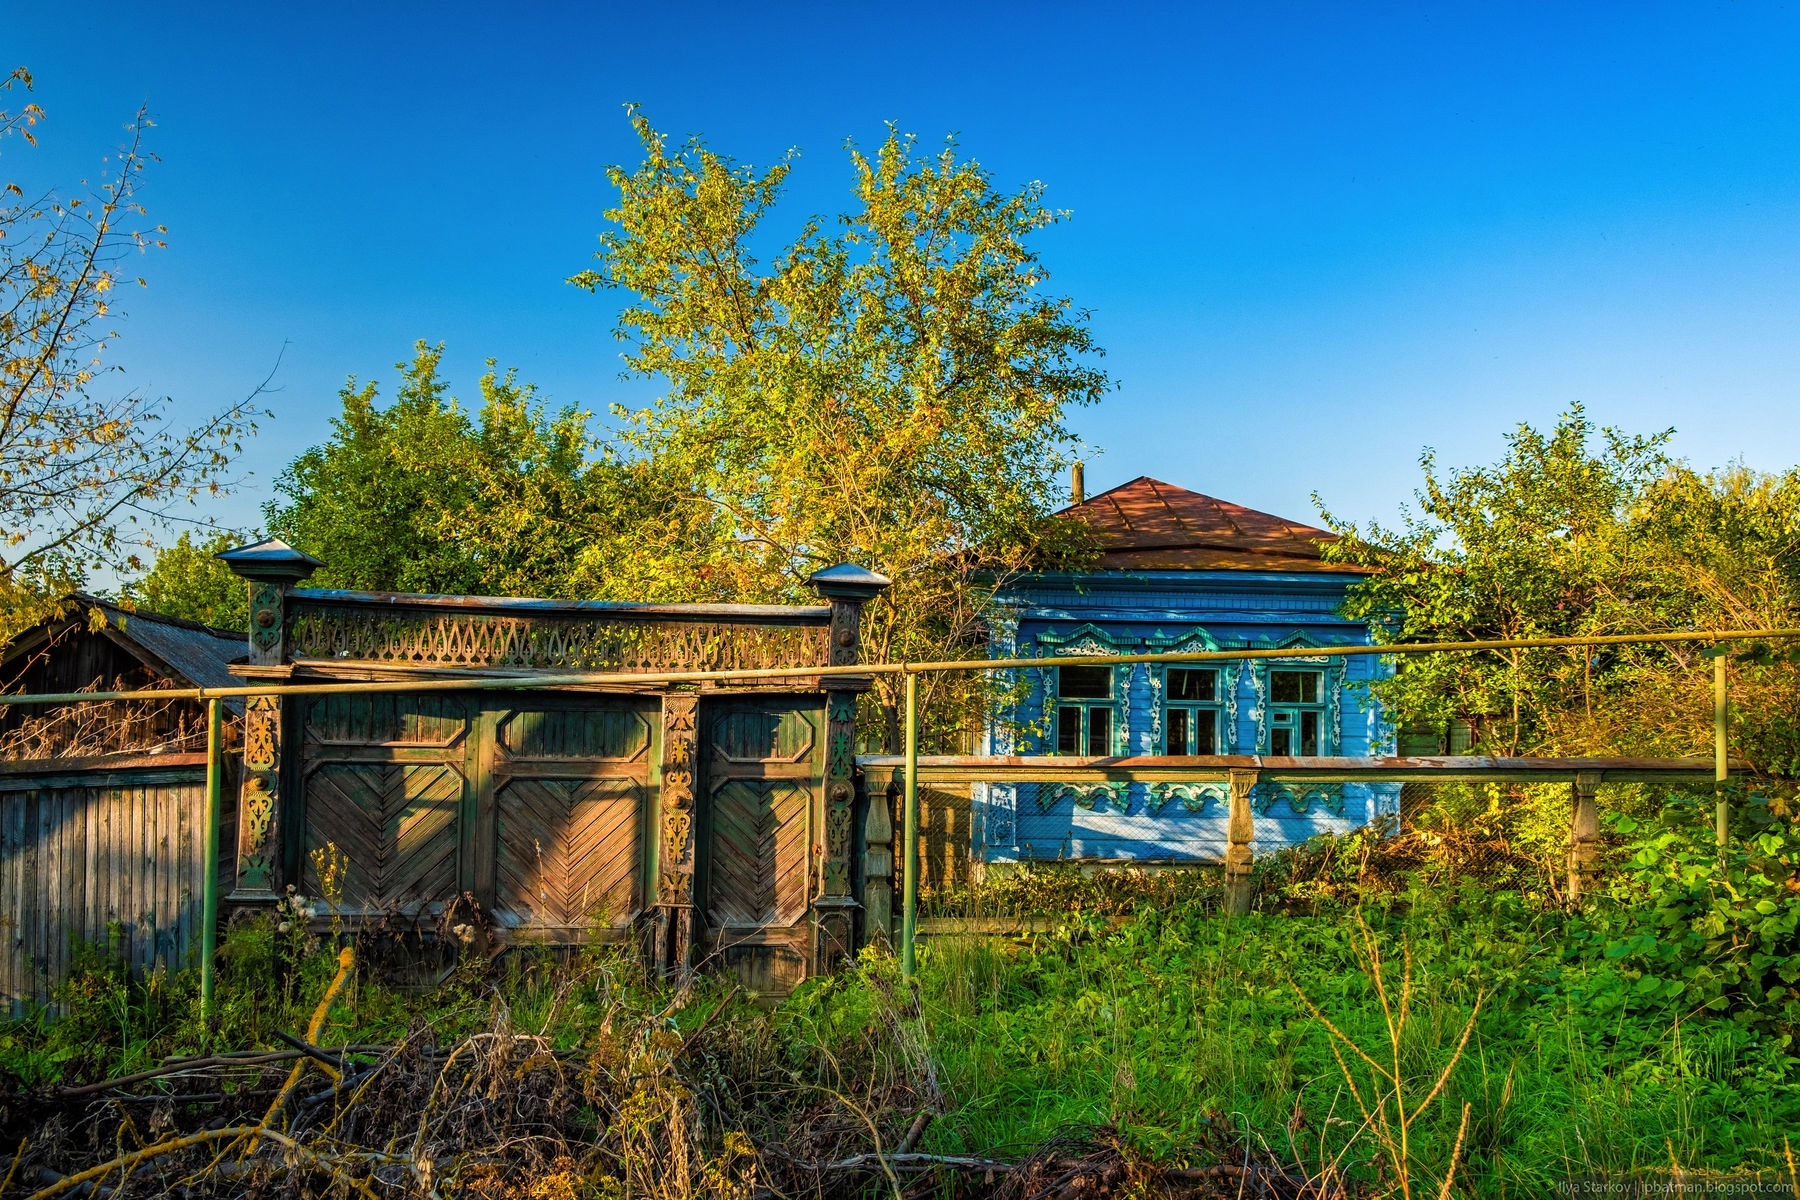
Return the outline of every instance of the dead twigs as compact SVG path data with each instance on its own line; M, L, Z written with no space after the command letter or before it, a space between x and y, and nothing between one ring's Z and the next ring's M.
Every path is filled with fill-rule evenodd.
M350 968L347 954L305 1028L283 1038L286 1047L169 1060L162 1067L51 1094L57 1104L0 1172L0 1191L9 1200L129 1200L163 1194L194 1200L300 1200L320 1196L384 1200L499 1200L618 1193L658 1200L869 1194L985 1196L998 1200L1102 1200L1129 1195L1321 1200L1338 1193L1282 1173L1279 1166L1163 1168L1132 1151L1111 1129L1067 1135L1020 1162L953 1150L932 1154L928 1134L948 1107L912 1064L928 1049L915 1041L895 1050L888 1025L872 1021L858 1040L813 1043L804 1063L776 1033L781 1018L736 1001L736 991L700 983L637 1003L610 984L590 994L605 1006L579 1051L551 1043L552 1024L536 1013L521 1030L498 993L489 999L487 1025L444 1037L445 1022L422 1017L393 1045L333 1046L320 1041ZM801 1078L796 1067L835 1081L835 1088Z

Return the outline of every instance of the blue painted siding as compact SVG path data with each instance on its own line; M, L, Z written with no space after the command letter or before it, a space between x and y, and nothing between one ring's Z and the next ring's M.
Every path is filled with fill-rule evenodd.
M1309 647L1369 643L1367 626L1336 615L1350 577L1326 574L1221 572L1098 572L1086 575L1034 577L1012 583L996 596L998 611L992 646L995 657L1018 657L1022 698L1007 717L989 727L984 753L1053 753L1054 668L1031 668L1030 659L1055 655L1153 652L1184 649L1293 648L1293 665L1324 672L1322 753L1367 756L1391 752L1394 738L1367 689L1383 668L1376 657L1308 658ZM1227 792L1222 784L1160 789L1145 785L1091 788L1001 784L975 785L971 826L975 855L988 862L1059 858L1221 862L1226 846ZM1349 785L1314 788L1296 794L1264 784L1254 797L1257 854L1266 854L1324 832L1346 832L1398 808L1398 785ZM1288 660L1219 663L1222 753L1268 753L1268 673ZM1115 754L1161 753L1165 667L1142 664L1114 669Z

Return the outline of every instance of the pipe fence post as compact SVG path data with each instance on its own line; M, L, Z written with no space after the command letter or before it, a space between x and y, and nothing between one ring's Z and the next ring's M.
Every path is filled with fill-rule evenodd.
M913 979L916 967L916 932L918 889L918 726L917 675L909 671L905 676L905 751L903 836L904 840L903 877L902 966L903 979Z
M1716 799L1715 812L1715 829L1722 862L1728 838L1728 802L1725 786L1729 773L1727 750L1728 728L1728 701L1725 647L1715 647L1713 690L1714 712L1714 746Z
M208 718L206 792L207 811L204 839L204 873L202 887L201 972L201 1006L203 1023L210 1023L214 1015L215 963L219 914L219 873L220 831L222 820L222 701L215 696L208 701Z

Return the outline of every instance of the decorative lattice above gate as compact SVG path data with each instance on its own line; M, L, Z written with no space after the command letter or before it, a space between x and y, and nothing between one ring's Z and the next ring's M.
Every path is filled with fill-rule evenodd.
M683 607L682 619L669 619L670 606L494 601L477 606L464 598L392 597L296 590L288 598L286 645L293 659L375 663L400 666L537 670L614 670L618 671L755 670L830 663L830 609L752 606Z

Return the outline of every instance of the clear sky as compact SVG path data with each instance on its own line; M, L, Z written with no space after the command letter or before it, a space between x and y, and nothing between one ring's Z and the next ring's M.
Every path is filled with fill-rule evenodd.
M848 202L844 139L875 143L888 120L932 142L950 132L1006 186L1039 178L1074 219L1041 237L1052 285L1088 307L1118 390L1074 423L1101 451L1088 468L1090 492L1144 474L1290 517L1312 519L1314 490L1342 517L1389 519L1418 483L1417 454L1428 443L1450 464L1492 461L1503 430L1582 400L1598 420L1638 431L1677 427L1676 452L1698 464L1783 469L1800 460L1800 14L1770 3L1368 5L1343 3L1087 4L355 4L84 7L0 0L0 66L29 65L48 116L37 152L9 143L0 176L45 182L91 173L140 102L158 121L146 201L171 236L144 265L151 288L130 298L113 383L171 395L178 413L197 414L248 393L282 354L273 421L250 450L251 485L220 514L251 527L278 467L323 436L347 374L384 382L416 338L447 341L451 380L467 395L488 356L517 367L553 401L595 408L645 393L619 382L611 302L561 282L587 264L608 198L603 166L636 158L622 104L638 101L658 126L759 165L801 149L781 229Z

